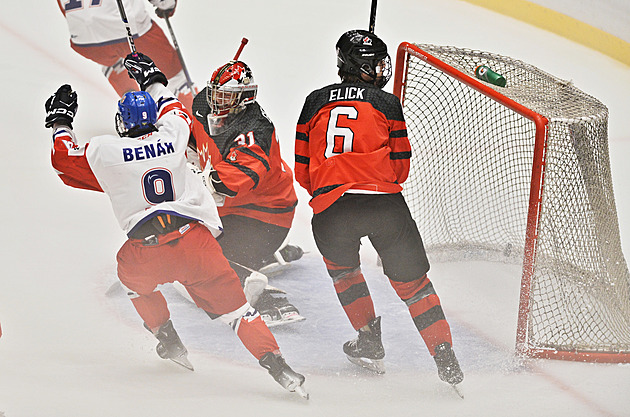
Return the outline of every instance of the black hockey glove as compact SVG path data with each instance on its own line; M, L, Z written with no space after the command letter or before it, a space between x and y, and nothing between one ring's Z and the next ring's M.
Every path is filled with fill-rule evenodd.
M78 107L77 95L68 84L64 84L46 101L45 106L46 113L45 127L50 128L57 123L66 125L72 128L72 123L77 111Z
M160 18L169 18L173 16L177 4L177 0L149 0L151 4L152 4L156 7L155 14Z
M149 57L138 52L139 53L127 55L124 60L124 66L128 71L129 77L135 80L144 92L148 86L154 83L159 82L166 86L168 83L166 76L159 70L153 61Z

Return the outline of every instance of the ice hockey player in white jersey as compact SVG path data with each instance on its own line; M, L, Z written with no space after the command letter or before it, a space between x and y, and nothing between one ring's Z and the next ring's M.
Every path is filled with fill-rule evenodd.
M70 37L70 47L80 55L101 65L104 74L119 96L128 91L138 90L135 81L129 78L123 64L123 59L129 52L126 28L122 21L116 0L57 0L60 9L66 20ZM178 0L148 0L121 0L137 49L143 51L153 59L169 80L169 87L186 107L190 109L195 91L191 91L182 65L175 50L156 21L152 20L147 7L151 3L155 8L156 15L160 18L166 18L174 15Z
M293 371L284 361L276 341L257 311L247 303L238 277L223 255L216 239L222 232L221 222L213 198L201 181L186 165L186 151L192 123L182 105L166 87L167 78L146 55L138 53L125 57L124 65L143 91L125 93L119 102L116 116L118 136L106 135L91 138L85 145L79 146L71 126L78 107L77 95L68 84L60 87L44 104L47 113L45 125L53 128L52 165L65 184L73 187L105 192L110 199L115 216L128 238L117 254L118 276L146 327L159 341L156 349L159 356L173 361L192 370L187 351L173 326L165 298L156 286L177 280L184 285L197 305L213 319L219 319L231 326L243 344L276 381L288 390L307 397L303 387L304 376Z

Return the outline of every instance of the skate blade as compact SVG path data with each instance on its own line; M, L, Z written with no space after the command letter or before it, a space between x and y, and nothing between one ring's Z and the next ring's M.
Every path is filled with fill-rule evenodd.
M301 396L303 398L308 400L310 396L309 395L304 388L302 384L304 383L304 379L302 379L300 384L297 379L291 379L289 383L285 386L281 383L288 391L293 393L294 392Z
M459 397L462 399L464 399L464 396L460 390L456 385L451 385L451 386Z
M346 355L349 361L357 365L379 374L385 374L385 366L383 360L379 359L378 360L374 360L366 358L356 358Z
M302 386L299 386L295 388L294 392L298 394L303 398L307 400L311 397L310 396Z
M193 365L191 363L185 356L182 356L174 358L169 358L170 360L179 365L191 371L194 371Z
M266 324L268 328L276 327L305 320L306 319L305 317L298 314L283 317L281 320L275 320L265 321L265 325Z

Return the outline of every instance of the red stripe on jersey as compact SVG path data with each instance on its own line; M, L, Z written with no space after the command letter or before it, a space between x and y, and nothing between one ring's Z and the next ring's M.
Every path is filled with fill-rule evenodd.
M171 99L163 104L160 104L158 110L158 119L159 119L169 112L174 112L172 113L176 115L183 119L188 125L192 130L192 120L190 116L186 111L182 103L175 99Z
M293 173L288 165L282 160L279 146L274 130L269 138L256 138L254 142L231 148L229 154L224 158L216 143L208 134L201 123L195 118L193 122L192 130L197 144L197 150L202 167L211 162L214 169L225 186L237 195L226 198L224 205L218 208L220 216L232 214L249 217L264 222L287 228L291 227L294 216L297 199L293 184ZM259 144L258 140L270 142L270 147L268 156Z
M82 149L74 143L73 138L67 130L63 129L57 129L53 135L53 146L51 154L51 158L52 164L62 181L67 185L75 188L98 191L103 191L88 163L85 152L90 144L86 144Z

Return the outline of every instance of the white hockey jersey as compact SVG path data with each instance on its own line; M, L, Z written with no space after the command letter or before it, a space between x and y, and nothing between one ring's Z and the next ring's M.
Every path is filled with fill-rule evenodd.
M110 199L113 210L121 228L128 233L143 219L157 211L166 212L201 221L216 237L222 233L222 226L214 199L199 177L187 167L186 151L192 124L191 119L170 91L160 83L150 85L147 90L158 104L157 132L153 132L138 138L122 138L112 135L96 136L83 146L78 146L74 132L66 127L58 127L53 134L52 164L65 184L75 187L105 192Z
M57 0L60 8L66 19L71 40L74 44L82 46L93 46L116 42L125 41L127 37L127 32L121 17L116 0ZM130 28L134 37L141 36L151 28L152 20L146 7L148 3L144 0L122 0L124 9L129 23Z

